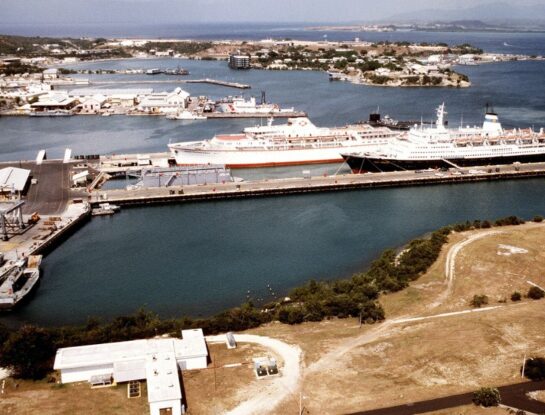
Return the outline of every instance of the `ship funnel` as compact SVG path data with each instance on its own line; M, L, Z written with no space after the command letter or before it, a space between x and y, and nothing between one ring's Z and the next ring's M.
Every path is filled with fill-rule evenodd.
M492 112L486 112L485 119L483 125L483 135L491 137L496 137L502 134L503 130L497 114Z

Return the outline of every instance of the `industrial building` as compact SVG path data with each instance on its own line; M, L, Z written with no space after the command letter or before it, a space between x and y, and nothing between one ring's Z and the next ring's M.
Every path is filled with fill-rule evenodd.
M59 93L52 92L40 96L38 101L31 104L31 108L38 112L43 111L70 110L75 107L79 102L75 99L70 97L64 93Z
M24 193L27 188L31 171L30 170L13 167L8 167L6 168L0 169L0 196L8 196L15 193L18 194Z
M206 184L233 182L234 180L229 169L222 165L209 165L207 166L195 166L177 167L159 168L157 167L149 168L142 169L141 180L136 184L140 187L150 188L155 187L167 187Z
M53 369L61 371L61 383L82 382L88 382L92 385L97 384L122 383L143 380L147 380L148 398L151 415L159 415L165 413L175 415L182 414L185 410L182 400L182 391L180 385L179 370L206 369L208 361L208 350L201 328L192 330L182 330L182 339L176 338L157 338L65 348L58 349Z
M229 67L233 69L248 69L251 67L250 62L250 55L233 54L229 56Z
M138 110L148 113L165 113L165 114L178 112L183 109L187 108L189 101L190 94L180 88L176 88L172 93L165 92L155 93L145 96L138 105Z

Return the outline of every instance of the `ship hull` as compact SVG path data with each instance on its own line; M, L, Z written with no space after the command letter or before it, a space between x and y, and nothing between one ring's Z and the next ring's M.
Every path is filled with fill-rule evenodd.
M344 154L343 157L345 161L354 173L377 172L389 172L396 171L447 168L455 167L451 163L461 167L469 167L493 165L503 165L512 164L516 162L524 163L539 162L545 162L545 152L532 154L493 157L471 158L456 158L448 159L448 162L443 159L411 160L396 159L368 156L360 156L352 154Z
M200 165L213 164L224 165L229 168L249 168L304 165L334 163L343 163L342 153L348 151L371 151L377 146L367 145L344 147L340 146L328 148L292 150L234 150L230 151L226 150L204 150L188 147L170 147L178 165Z

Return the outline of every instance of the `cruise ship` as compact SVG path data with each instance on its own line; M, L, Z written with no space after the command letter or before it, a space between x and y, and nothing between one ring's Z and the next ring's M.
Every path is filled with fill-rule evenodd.
M247 128L241 134L221 134L207 140L169 144L170 149L178 165L220 164L230 168L246 168L331 163L340 163L344 160L340 154L349 151L368 151L386 144L400 133L394 132L387 128L375 128L368 125L353 125L337 128L327 128L317 127L306 117L289 118L286 124L272 125L271 119L267 125Z
M532 129L522 129L504 130L495 112L487 110L482 127L445 128L446 113L444 103L437 110L437 121L433 126L416 125L407 132L379 149L371 151L343 152L342 156L354 173L394 171L493 165L545 161L545 135L542 127L538 133Z

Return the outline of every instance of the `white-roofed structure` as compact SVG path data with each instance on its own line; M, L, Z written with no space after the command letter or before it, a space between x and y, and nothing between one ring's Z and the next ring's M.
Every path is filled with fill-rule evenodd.
M148 397L151 415L162 415L163 411L169 414L178 415L183 412L182 403L181 404L182 396L178 373L178 367L173 353L161 352L152 355L148 355L146 361L146 373Z
M0 169L0 193L8 193L14 191L20 192L24 191L27 185L29 177L31 172L30 170L13 167L9 167Z
M59 73L58 69L54 68L48 68L50 69L45 69L43 72L43 78L46 79L56 79L59 77Z
M105 103L107 98L103 95L97 94L85 99L83 99L81 105L83 111L86 112L97 112L103 107Z
M180 88L176 88L173 92L161 92L148 95L141 100L138 106L138 110L149 113L175 113L182 109L187 108L190 94Z
M182 395L179 379L179 370L203 369L207 367L208 352L202 329L182 330L182 339L176 338L156 338L64 348L57 351L53 369L61 371L61 383L82 382L90 382L92 378L109 376L115 383L120 383L146 379L148 383L148 400L150 404L151 414L159 414L161 409L171 408L172 414L182 414Z
M54 110L67 110L71 109L77 105L78 101L74 99L63 93L50 92L45 95L40 95L39 100L31 104L31 107L37 111Z

